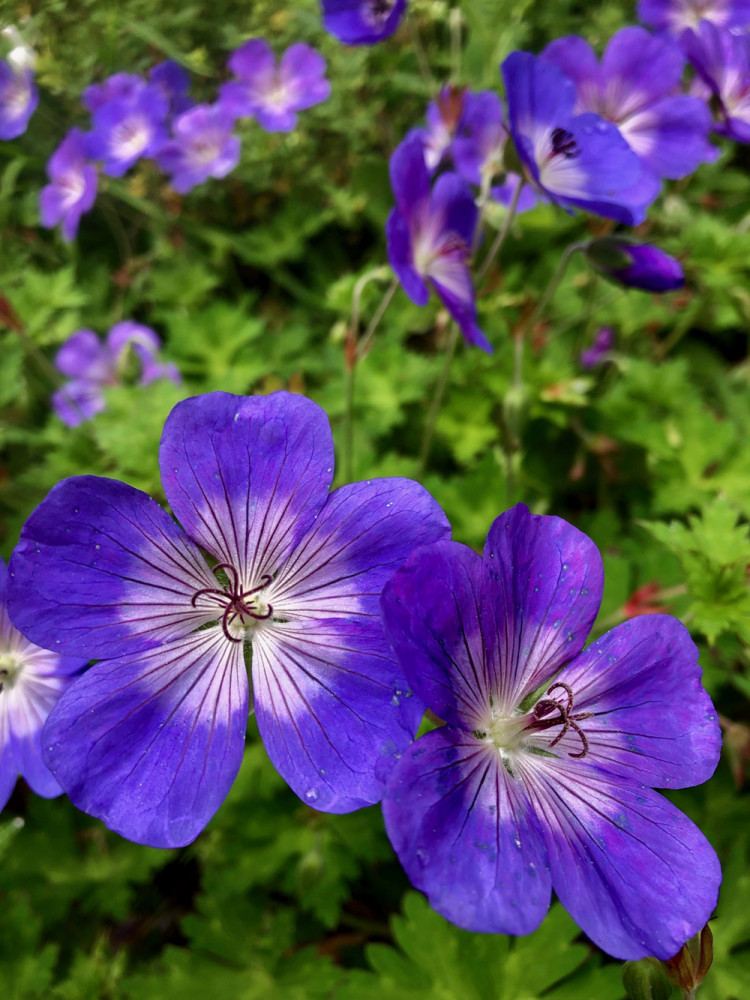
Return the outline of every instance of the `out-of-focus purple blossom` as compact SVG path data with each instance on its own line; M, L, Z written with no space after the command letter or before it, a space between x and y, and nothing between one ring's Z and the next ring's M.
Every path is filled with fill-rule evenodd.
M83 104L90 112L94 113L113 100L130 100L136 97L146 85L140 76L124 72L120 72L111 76L101 83L88 86L84 89L81 98Z
M213 106L199 105L180 115L173 124L173 139L163 146L157 157L159 167L171 175L170 183L176 191L184 194L210 177L222 178L236 167L240 156L240 139L232 134L235 119L219 104Z
M591 346L580 353L579 362L582 368L589 370L599 366L606 362L608 356L614 345L614 333L611 327L602 327L596 334L593 342Z
M452 154L457 172L471 184L482 186L503 169L503 154L508 135L501 98L491 90L465 94L463 108L456 136L452 145Z
M685 28L697 28L701 20L705 19L720 27L742 27L750 24L750 0L639 0L637 14L639 20L658 30L666 31L677 37Z
M681 288L684 284L684 274L681 266L677 260L656 247L646 244L635 244L619 237L604 237L591 242L586 249L586 256L596 270L622 285L656 293L660 293Z
M268 132L288 132L295 128L297 121L297 112L327 100L330 94L330 82L325 79L326 61L317 51L302 43L291 45L283 55L278 66L272 48L263 39L251 39L230 55L228 66L237 79L224 84L221 89L219 102L226 112L235 118L252 117Z
M324 28L341 43L353 45L378 43L393 34L399 25L406 9L407 0L321 0L322 6Z
M654 36L641 27L626 27L614 35L608 44L600 64L592 48L579 36L569 36L555 40L542 53L543 58L552 62L575 83L578 92L574 113L593 112L616 125L630 147L638 156L645 171L653 175L655 186L660 178L681 178L693 172L702 162L714 160L718 154L706 139L711 129L711 115L706 103L697 97L679 93L685 60L673 40L663 35Z
M46 169L51 182L40 191L40 214L42 227L51 228L60 223L63 237L66 242L73 241L77 232L81 216L92 208L96 197L98 176L96 168L87 162L88 146L84 136L78 129L72 129L51 157Z
M38 92L34 83L33 73L30 68L18 68L8 61L0 60L0 140L11 140L25 132L30 118L38 104Z
M523 185L521 190L517 197L515 209L515 214L519 215L531 210L539 203L539 197L534 189L518 174L508 171L502 184L494 185L490 190L490 197L495 201L507 207L513 203L519 184Z
M156 86L144 85L132 97L115 97L93 111L93 130L89 137L89 147L92 158L103 160L102 171L111 176L120 177L142 157L154 157L168 139L165 122L168 111L168 102L161 90Z
M455 134L463 113L466 91L462 88L447 84L442 87L437 99L428 104L426 115L427 126L410 130L409 137L416 136L422 140L426 165L431 175L438 168L451 149Z
M188 95L190 81L189 74L180 64L172 60L167 60L152 68L149 74L149 81L151 85L159 88L169 103L169 113L174 117L182 114L191 108L193 103Z
M510 133L529 182L554 201L569 209L582 209L631 225L637 225L645 218L646 208L657 192L650 184L647 191L641 188L642 170L640 162L613 124L590 112L576 115L574 111L577 97L575 84L554 64L525 52L514 52L502 63L502 73L505 84Z
M422 143L418 136L410 136L401 143L391 158L390 173L396 204L387 221L386 230L389 260L408 297L417 305L426 306L430 293L427 281L431 283L468 342L490 353L493 349L478 326L475 295L469 265L478 214L474 199L465 182L455 173L443 173L431 188Z
M114 325L103 343L91 329L82 329L73 334L57 353L54 363L58 370L70 379L52 396L52 405L60 420L69 426L75 426L104 410L106 406L103 391L105 387L120 384L132 353L137 360L139 369L138 385L145 385L160 378L166 378L177 384L182 380L175 364L162 362L157 355L162 344L155 332L142 324L127 320Z
M737 34L716 26L708 20L702 20L695 30L684 30L680 39L683 49L698 75L697 82L707 87L707 97L713 96L718 104L720 119L714 127L717 132L733 140L744 143L750 142L750 36Z
M62 694L85 665L86 659L63 656L30 642L10 621L6 608L7 568L0 558L0 810L5 806L20 774L36 794L48 798L62 794L62 789L42 760L41 732L48 715Z

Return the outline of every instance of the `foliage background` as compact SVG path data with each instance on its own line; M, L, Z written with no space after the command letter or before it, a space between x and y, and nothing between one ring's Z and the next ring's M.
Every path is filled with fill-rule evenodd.
M308 394L328 410L340 449L344 406L344 338L355 280L385 261L383 227L391 202L387 157L435 93L422 78L409 28L375 49L346 49L322 33L317 2L150 0L44 0L30 7L3 0L0 21L21 24L37 51L41 104L24 137L0 145L0 407L0 531L6 560L30 511L63 475L93 473L123 479L162 498L156 454L163 421L178 398L215 389L247 394L285 388ZM746 150L726 145L718 162L667 188L639 233L682 259L689 280L684 291L660 297L610 287L576 261L526 345L524 390L510 393L513 329L537 301L568 241L608 227L543 206L518 221L480 300L481 325L497 350L492 357L459 346L423 481L446 509L457 539L479 548L492 519L517 500L569 519L593 537L604 554L607 581L598 632L632 612L632 594L646 583L687 623L700 647L705 679L724 720L727 750L711 784L669 796L700 824L722 857L726 875L714 928L716 963L699 995L706 1000L745 1000L750 994L750 829L745 768L750 757L749 427L750 223ZM251 720L245 762L228 800L202 836L185 850L166 852L129 845L62 800L42 801L20 784L0 819L0 991L5 1000L170 998L398 1000L419 994L427 1000L618 1000L624 996L620 965L595 952L558 905L535 935L519 940L461 932L435 915L409 886L389 847L377 807L344 817L320 815L298 801L269 765ZM287 136L245 128L241 166L229 177L178 197L149 163L118 180L104 178L95 208L72 247L38 227L37 198L48 157L71 124L86 125L79 91L119 70L142 71L170 56L190 68L198 98L212 100L229 51L252 35L266 36L278 50L299 39L320 47L328 60L334 95ZM356 377L353 478L417 474L425 415L443 364L448 324L436 305L419 310L399 291ZM103 333L120 318L135 318L157 329L185 382L111 388L106 412L75 430L65 429L49 411L55 350L83 325ZM634 4L531 0L461 0L464 46L458 80L474 87L499 86L498 63L513 47L537 50L558 35L579 32L600 49L618 26L635 21ZM440 82L448 78L454 19L448 0L411 0L432 71ZM577 358L602 323L614 327L618 345L611 365L585 373ZM363 295L364 316L372 315L388 276Z

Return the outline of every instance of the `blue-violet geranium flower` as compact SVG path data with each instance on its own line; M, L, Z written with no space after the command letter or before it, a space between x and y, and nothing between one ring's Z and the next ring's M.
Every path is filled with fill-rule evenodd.
M719 120L714 127L716 132L738 142L750 143L750 35L734 33L703 19L695 30L685 29L680 38L680 43L697 74L693 89L704 91L706 99L713 100L718 109Z
M121 177L141 158L155 157L167 139L165 121L169 108L169 103L160 86L144 84L129 96L111 98L93 111L93 129L89 136L89 148L92 159L103 160L102 172L114 177Z
M291 46L283 53L278 67L273 51L266 41L252 38L231 54L228 66L237 79L221 86L219 104L234 118L254 117L260 126L268 132L289 132L297 126L297 112L324 102L330 95L330 82L325 78L326 62L322 55L306 44L298 43Z
M407 0L321 0L324 28L340 42L352 45L377 43L392 35L398 27L406 10Z
M642 170L640 162L614 125L591 112L575 114L577 95L575 85L555 64L526 52L513 52L502 63L502 73L505 84L510 133L529 182L540 192L568 209L582 209L634 226L644 220L646 206L658 192L658 185L641 188Z
M36 794L49 798L63 793L61 787L43 762L41 736L43 726L52 708L79 671L84 667L86 660L76 657L67 657L35 645L19 632L10 621L6 607L7 568L0 558L0 809L4 808L20 773Z
M623 623L583 648L601 601L603 578L602 561L592 541L561 518L531 515L521 503L493 522L482 555L454 542L440 542L415 551L384 589L382 601L385 629L415 694L446 724L412 743L389 774L383 804L387 833L411 881L444 916L468 930L522 935L534 930L547 912L552 889L586 934L605 951L620 959L669 958L707 922L717 899L721 873L715 853L698 828L652 788L680 788L706 781L718 762L721 741L717 715L701 683L696 648L683 624L668 615L649 615Z
M96 199L98 178L97 169L88 160L88 144L84 135L77 129L72 129L52 155L47 165L47 172L51 182L42 189L39 202L41 225L49 229L60 223L63 239L68 243L75 238L82 214L91 210Z
M242 762L249 696L244 654L251 647L254 707L260 733L272 762L302 800L323 811L343 813L381 800L380 768L412 740L424 708L411 694L383 633L378 603L384 584L415 547L447 537L450 529L442 510L421 485L399 477L350 484L329 493L333 469L333 440L325 413L310 400L284 392L248 398L217 392L179 402L167 419L159 451L163 488L180 526L147 495L118 481L82 475L59 483L26 522L11 568L10 606L15 622L47 647L100 660L62 698L45 729L46 762L74 803L131 840L167 848L194 840L224 799Z
M38 104L38 92L34 83L34 75L32 69L27 67L18 67L9 61L0 60L0 140L9 140L17 137L25 132L30 118Z
M232 134L235 120L220 104L214 105L197 105L176 118L172 126L173 138L162 147L157 157L158 166L171 175L170 183L177 192L186 193L210 177L223 178L236 167L240 157L240 139Z
M639 0L637 10L638 19L658 30L669 32L674 36L679 36L684 29L697 27L703 18L720 27L743 27L750 24L750 0Z
M586 249L587 258L594 268L615 282L626 286L656 293L660 293L681 288L685 282L684 273L679 261L658 248L648 244L637 244L617 236L610 236L592 240Z
M468 342L490 353L493 349L477 325L476 301L469 265L478 214L473 195L464 181L455 173L443 173L431 188L421 137L414 135L405 139L394 152L390 162L390 173L396 204L387 221L386 230L389 261L409 298L418 306L426 305L430 294L427 282L431 283Z
M657 184L660 178L679 179L691 173L703 162L714 160L719 152L706 140L712 125L710 110L700 98L679 92L684 68L684 57L671 38L652 35L641 27L626 27L615 34L608 43L600 64L591 46L579 36L569 36L555 40L542 52L542 57L558 66L577 86L577 98L574 113L593 112L615 125Z
M107 408L103 389L120 383L131 357L135 356L140 370L138 384L146 385L160 378L166 378L177 384L181 381L177 368L170 362L162 362L158 357L161 343L156 333L150 328L128 319L114 324L103 343L92 330L84 329L75 332L60 348L55 359L55 365L59 371L71 379L52 395L52 406L60 420L68 426L76 426Z

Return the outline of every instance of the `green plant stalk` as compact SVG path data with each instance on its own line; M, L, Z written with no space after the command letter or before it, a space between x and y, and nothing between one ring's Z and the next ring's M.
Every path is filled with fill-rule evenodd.
M424 473L429 455L436 424L438 418L454 357L459 335L459 329L455 323L451 323L449 339L443 368L437 384L428 415L417 467L417 478L421 477Z

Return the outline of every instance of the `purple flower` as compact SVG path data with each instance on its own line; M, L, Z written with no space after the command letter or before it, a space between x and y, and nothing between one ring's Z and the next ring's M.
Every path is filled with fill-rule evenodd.
M98 177L96 168L87 162L88 149L86 139L78 129L72 129L51 157L46 169L51 182L40 191L40 210L41 224L48 229L60 223L63 237L66 242L73 241L77 232L81 216L92 208L96 197Z
M385 583L414 547L447 537L450 528L440 507L417 482L394 478L349 484L329 494L333 468L333 441L325 413L312 401L283 392L248 398L217 392L179 402L165 423L160 452L163 488L180 526L145 494L115 480L84 476L60 482L26 523L12 567L11 606L15 621L47 646L99 660L63 698L45 728L46 762L75 804L134 841L168 848L193 841L223 801L242 762L249 696L244 649L251 642L254 707L261 736L273 763L302 800L324 811L342 813L379 801L383 787L375 772L412 740L424 708L411 694L381 629L378 599Z
M430 294L427 280L431 283L468 342L490 353L493 349L477 325L476 303L469 266L473 238L477 223L477 210L472 194L463 180L454 173L441 174L430 191L430 179L420 138L413 136L405 139L394 152L390 164L390 173L396 204L387 221L386 230L389 260L408 297L417 305L426 305Z
M167 60L152 68L149 74L149 83L159 88L169 104L169 114L175 116L180 115L192 107L192 102L188 95L190 80L188 73L180 64L172 60Z
M683 49L698 75L698 83L702 83L707 90L706 97L714 97L719 110L720 120L715 127L716 131L736 141L744 143L750 142L750 38L747 34L739 35L718 27L706 20L702 20L696 30L685 30L680 39Z
M142 157L154 157L168 138L164 123L168 110L168 103L159 87L144 85L130 97L116 97L97 107L93 114L93 130L89 137L89 147L92 158L103 160L103 172L111 176L120 177Z
M4 60L0 60L0 140L9 140L17 137L25 132L30 118L38 104L38 92L33 81L33 71L29 68L18 68Z
M686 28L697 28L701 20L705 19L720 27L746 26L750 21L750 0L638 0L637 17L644 23L677 36Z
M509 129L529 182L554 201L568 208L581 208L634 226L645 219L645 207L657 193L650 184L647 191L641 188L642 172L640 163L615 126L593 113L574 114L577 95L574 83L550 62L525 52L513 52L502 64L509 118Z
M6 608L7 569L0 558L0 809L4 808L20 773L36 794L49 798L61 794L62 789L42 760L41 731L49 713L61 695L85 664L85 659L66 657L34 645L11 624Z
M582 368L589 370L603 364L606 360L614 345L614 333L611 327L602 327L596 334L591 346L580 353L579 362Z
M452 145L452 153L457 172L470 183L481 187L484 178L491 178L503 170L503 156L508 133L504 120L503 106L500 97L491 90L465 94L463 109L456 137Z
M104 343L92 330L82 329L73 334L59 350L55 359L55 365L60 372L71 379L52 395L52 406L61 421L70 426L76 426L107 408L103 392L105 387L120 383L132 353L138 361L140 372L138 384L145 385L159 378L168 378L179 385L180 374L173 364L159 361L158 354L161 344L156 332L145 326L129 320L114 324Z
M658 178L682 178L695 170L702 162L716 159L717 152L706 140L711 127L711 114L705 102L696 97L679 93L684 65L683 55L672 40L664 36L654 36L641 27L626 27L613 36L607 46L600 65L591 47L580 37L570 36L553 41L542 53L543 58L552 62L575 83L577 90L575 113L594 112L615 125L656 183Z
M684 284L684 273L678 261L656 247L645 244L635 244L616 236L593 240L586 249L587 258L598 271L614 281L627 286L657 293L680 289Z
M288 132L295 128L297 121L297 112L327 100L330 94L330 82L325 79L326 61L317 51L302 43L292 45L283 55L278 66L273 51L263 39L251 39L230 55L228 66L238 79L223 85L220 94L220 103L229 114L236 118L253 117L267 132Z
M464 89L447 84L442 87L437 99L429 103L426 112L427 126L413 129L407 137L419 136L423 144L425 161L430 174L434 173L451 150L455 134L463 114L465 93Z
M113 100L132 100L143 90L146 85L142 78L138 75L122 72L112 75L100 84L93 84L85 88L81 97L83 105L92 113L97 111Z
M385 629L415 694L447 724L418 739L402 756L388 777L383 803L387 833L411 881L446 918L472 931L524 934L535 930L548 909L552 888L587 936L618 959L668 958L704 926L716 902L721 875L716 855L697 827L652 788L692 786L708 779L717 764L721 742L716 712L701 684L696 648L682 624L668 615L642 616L618 626L582 649L600 605L604 575L600 556L590 539L558 517L534 516L520 504L493 522L482 556L455 542L442 542L418 549L385 588L382 600Z
M353 45L378 43L393 34L399 25L406 9L407 4L406 0L321 0L324 28L342 43Z
M240 139L232 134L235 119L219 104L214 106L198 105L178 117L173 124L173 139L164 145L156 158L160 168L171 174L170 184L177 191L184 194L210 177L223 178L236 167L240 156Z

